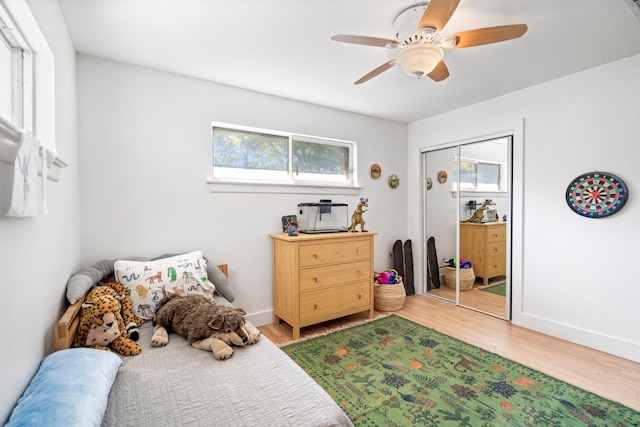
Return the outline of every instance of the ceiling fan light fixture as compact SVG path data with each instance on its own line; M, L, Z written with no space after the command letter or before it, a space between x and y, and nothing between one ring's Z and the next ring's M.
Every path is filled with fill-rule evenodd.
M398 52L397 60L403 70L411 76L419 78L432 72L444 56L444 51L439 47L430 43L416 43L405 46Z
M527 32L527 24L514 24L480 28L460 32L449 36L438 42L435 42L441 30L445 27L456 10L461 0L422 0L424 1L409 7L400 12L394 21L397 41L375 37L339 34L331 37L332 40L363 45L389 48L388 61L358 79L354 84L360 84L365 82L398 64L410 76L420 78L426 75L436 83L449 78L449 70L443 59L445 49L459 49L501 42L518 38ZM640 4L640 0L625 0L631 2ZM392 47L397 53L394 58L391 52Z
M443 39L438 45L439 46L444 49L453 49L455 48L459 41L459 37L455 36L450 36Z
M428 1L413 5L401 11L394 21L394 28L396 32L396 39L401 43L407 45L418 41L422 38L421 30L419 27L420 20L424 13L429 3Z

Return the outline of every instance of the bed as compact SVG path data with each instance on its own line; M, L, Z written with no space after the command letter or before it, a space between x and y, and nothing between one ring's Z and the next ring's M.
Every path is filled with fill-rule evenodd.
M63 360L50 363L67 375L70 370L74 371L67 386L54 374L53 386L62 393L70 393L82 400L98 391L86 387L87 383L101 384L102 396L97 405L93 402L78 404L71 399L51 403L52 410L41 404L37 407L49 422L54 411L63 413L65 425L144 426L351 426L352 422L324 390L281 350L264 336L254 345L234 348L234 355L226 361L216 360L211 353L193 348L184 338L172 333L167 347L152 347L150 342L153 330L152 322L147 322L140 327L141 354L129 357L102 350L70 348L77 325L82 302L82 297L69 307L55 327L55 342L56 352L46 358L14 411L8 425L29 425L16 419L34 410L34 403L32 385L44 383L41 377L49 374L48 358L58 357ZM81 352L107 359L99 366L115 366L101 378L93 379L99 373L77 361ZM231 305L223 296L215 296L216 303ZM227 265L218 265L219 270L227 275ZM51 384L44 393L51 400ZM93 413L84 416L88 406ZM21 405L33 406L20 410Z

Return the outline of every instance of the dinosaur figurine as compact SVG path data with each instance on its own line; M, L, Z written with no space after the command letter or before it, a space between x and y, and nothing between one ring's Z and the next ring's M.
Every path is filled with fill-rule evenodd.
M362 216L362 214L367 211L362 208L364 207L368 207L368 198L360 198L358 202L357 206L352 216L352 220L351 225L348 229L348 231L352 231L356 232L357 230L355 229L358 224L360 224L360 232L368 232L364 228L365 222Z
M466 223L471 222L482 223L484 219L484 213L485 211L489 206L492 202L492 200L490 199L486 199L482 204L480 208L476 210L470 218L460 222Z

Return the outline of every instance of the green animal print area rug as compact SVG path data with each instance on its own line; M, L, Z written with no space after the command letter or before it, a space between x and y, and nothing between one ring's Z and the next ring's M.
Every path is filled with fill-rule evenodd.
M494 284L477 288L482 291L492 293L497 295L506 296L506 282L502 282L504 283Z
M392 315L322 336L280 347L285 352L327 391L357 426L555 426L559 427L572 426L640 426L640 413L613 401L608 400L505 358L425 327L396 315Z

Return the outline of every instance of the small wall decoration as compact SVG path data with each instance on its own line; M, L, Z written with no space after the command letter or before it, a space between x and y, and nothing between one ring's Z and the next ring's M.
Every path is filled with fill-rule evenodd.
M433 184L432 178L431 177L427 177L426 181L427 185L427 190L430 190L432 188Z
M438 181L442 184L446 183L448 176L446 171L441 171L439 172L438 173Z
M617 176L607 172L603 172L594 171L580 175L571 181L566 190L566 201L571 210L580 215L589 218L602 218L615 214L623 208L628 198L628 190L626 184Z
M378 179L381 175L381 168L379 164L372 164L370 168L370 176L374 179Z
M400 181L399 177L395 174L391 174L388 178L388 185L393 189L397 188L399 186L400 182Z

